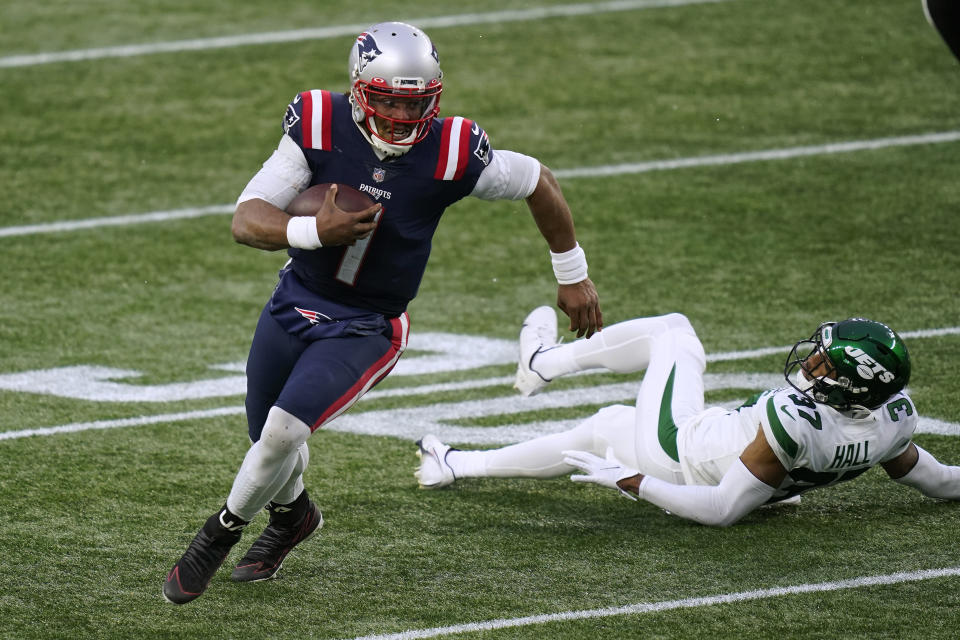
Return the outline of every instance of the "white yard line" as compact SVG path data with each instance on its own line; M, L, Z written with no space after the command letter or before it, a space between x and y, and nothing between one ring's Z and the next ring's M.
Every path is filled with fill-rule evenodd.
M842 142L808 146L672 159L646 162L555 170L554 174L561 179L618 175L709 166L718 166L761 161L778 160L817 155L825 155L897 147L946 143L960 141L960 131L946 131L936 133ZM234 204L221 204L212 206L66 221L19 226L0 227L0 238L48 233L76 231L111 226L120 226L233 213Z
M64 51L47 52L0 57L0 68L24 67L63 62L72 62L108 58L122 58L161 53L207 50L234 47L347 37L359 34L372 23L364 23L317 28L255 33L230 36L203 38ZM556 17L570 17L698 4L726 2L731 0L622 0L605 2L570 4L518 10L510 10L407 19L424 30L451 27L459 27L480 24L496 24L538 20Z
M766 347L750 350L711 353L706 356L707 362L714 362L730 360L739 360L778 354L786 354L793 346ZM960 334L960 327L943 327L945 328L926 329L903 332L898 332L901 337L909 339L934 337Z
M903 146L908 146L954 142L960 140L960 131L945 131L945 132L823 144L818 145L726 154L690 157L656 161L581 168L555 171L557 178L571 178L608 176L695 167L725 165L761 161L788 159L807 156L836 154Z
M0 440L6 440L34 436L47 436L91 430L119 428L133 426L144 426L153 424L170 423L192 420L204 419L229 415L242 415L246 409L242 406L224 407L206 410L202 410L146 416L68 424L57 426L4 432L0 433Z
M729 593L656 602L631 604L624 606L563 612L494 620L358 637L352 640L410 640L439 637L457 634L523 627L554 622L561 622L660 612L678 609L702 607L812 593L818 593L960 576L960 567L948 567L939 569L933 569L854 578L850 579Z
M245 409L242 405L209 409L76 423L54 426L0 432L0 441L17 439L34 436L47 436L91 430L99 430L198 420L231 415L242 415ZM372 391L364 396L364 401L389 397L429 395L445 392L508 385L513 382L513 376L507 376L407 387L401 387ZM748 350L707 354L707 362L751 359L762 356L787 353L791 347L785 345ZM933 434L960 436L960 424L921 416L917 432ZM941 328L903 332L901 336L908 339L914 339L950 335L960 335L960 327ZM524 410L533 410L553 405L550 392L524 400ZM564 391L565 397L578 392L589 396L590 386ZM350 424L349 420L342 418L325 427L330 430L339 430L338 423ZM618 397L626 399L631 393L624 390ZM347 427L341 430L353 432L351 428ZM376 435L393 435L390 433L379 433ZM587 375L597 371L582 372ZM424 409L430 409L430 405L424 405ZM604 389L598 388L598 394Z
M65 232L98 228L112 226L122 226L154 222L163 222L172 220L192 218L230 213L234 212L235 204L224 204L204 207L152 212L139 214L129 214L117 216L91 218L60 222L8 227L0 227L0 237L30 235L46 233Z

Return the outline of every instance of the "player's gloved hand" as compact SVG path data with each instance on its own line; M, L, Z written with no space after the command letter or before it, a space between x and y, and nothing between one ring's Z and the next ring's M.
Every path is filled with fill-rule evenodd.
M626 466L616 459L612 448L607 448L606 457L602 458L586 451L563 451L564 463L581 469L586 474L570 476L573 482L589 482L620 491L624 495L636 500L635 496L621 490L617 484L620 480L638 475L639 471Z

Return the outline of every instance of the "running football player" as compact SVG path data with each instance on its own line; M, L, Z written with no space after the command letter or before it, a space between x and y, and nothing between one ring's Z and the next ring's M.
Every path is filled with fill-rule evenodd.
M356 38L349 52L350 91L346 95L319 89L301 92L286 108L279 146L241 193L231 227L236 241L256 248L287 251L290 258L257 324L247 363L246 409L250 446L223 507L211 515L163 581L165 599L179 605L200 597L246 526L262 508L269 512L269 523L232 570L232 580L244 582L273 578L291 549L316 533L323 523L321 512L304 488L303 473L309 461L308 436L346 410L391 371L406 347L409 328L407 305L416 294L430 253L431 241L444 210L462 198L525 200L549 249L558 285L557 305L570 317L570 330L587 337L603 328L598 295L588 276L586 257L576 238L571 212L552 173L533 157L492 147L485 130L464 116L438 118L443 76L436 48L425 32L408 24L389 22L372 26ZM346 184L370 195L376 204L363 211L348 213L335 206L332 188L315 216L290 217L284 210L306 187L324 183Z
M912 370L906 346L896 333L882 323L856 318L821 324L810 338L794 344L783 373L789 385L760 393L735 410L704 407L705 350L685 315L672 314L617 323L590 338L558 346L554 310L542 306L529 314L520 332L520 357L515 386L526 396L537 392L555 377L597 367L623 373L646 370L634 406L617 405L604 408L572 430L492 450L464 451L451 448L430 434L417 443L421 462L415 474L422 488L436 489L468 477L554 477L580 470L570 479L609 487L634 500L641 498L679 516L709 525L729 526L761 505L789 499L806 491L853 479L877 464L894 480L936 498L960 500L960 467L943 465L911 440L919 415L904 389Z

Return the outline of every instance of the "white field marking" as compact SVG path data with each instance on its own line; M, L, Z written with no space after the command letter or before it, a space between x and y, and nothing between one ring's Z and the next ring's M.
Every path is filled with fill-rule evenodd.
M456 421L501 416L503 421L509 421L511 415L548 409L571 408L589 405L634 404L639 387L637 381L547 391L526 399L518 394L466 401L437 403L413 407L373 410L343 415L323 428L331 430L364 435L395 437L412 442L429 432L449 443L491 446L528 440L539 436L571 429L581 422L583 418L529 422L491 426L459 426ZM705 390L712 390L732 388L761 390L777 386L782 377L771 374L707 374L703 375ZM742 401L731 403L733 407L738 406Z
M607 176L706 166L735 164L749 162L787 159L806 156L844 153L893 147L952 142L960 140L960 131L948 131L934 133L818 145L705 156L603 166L553 171L557 178L573 178Z
M212 369L234 372L239 375L150 385L137 384L135 380L143 375L140 371L92 365L80 365L0 374L0 390L47 395L96 402L137 402L166 403L200 399L242 395L246 390L245 361L213 365ZM410 375L438 374L475 369L487 366L516 363L516 341L438 332L423 332L412 335L409 344L410 353L398 363L391 375L392 382ZM509 376L416 386L402 386L370 392L368 398L412 396L506 385L513 383ZM744 351L712 353L707 356L708 363L787 353L791 346L780 346ZM960 333L960 326L939 329L904 332L904 338L925 337ZM778 379L762 384L766 387L778 386ZM577 374L584 375L599 373L601 368ZM740 388L754 388L741 383Z
M777 160L816 155L824 155L903 146L945 143L960 141L960 131L948 131L936 133L835 143L810 146L673 159L647 162L553 170L554 174L561 179L601 176L610 176L707 166L717 166L762 161ZM229 213L234 212L235 204L222 204L205 207L155 212L20 226L0 227L0 238L45 233L71 231L108 226L118 226Z
M960 567L941 568L863 577L841 580L704 596L657 602L639 603L616 607L571 611L486 621L358 637L352 640L411 640L501 629L524 627L539 624L652 613L678 609L703 607L802 594L828 592L859 588L960 576Z
M406 440L414 440L429 432L428 427L437 426L431 431L442 440L452 443L484 445L511 443L573 428L580 420L560 420L493 427L462 427L445 424L436 425L426 422L397 424L389 420L398 410L381 412L372 411L348 413L324 428L328 430L371 435L395 437ZM231 415L243 416L246 410L242 405L204 410L75 423L51 427L44 427L0 432L0 441L37 436L46 436L87 431L191 421ZM960 424L920 416L916 433L955 436L960 436ZM561 394L569 396L569 392L549 392L528 399L522 411L533 411L549 406L569 406L554 402ZM612 389L612 384L592 388L606 391L613 401L627 402L636 389L634 384ZM503 397L487 401L486 407L490 414L499 415L504 413ZM361 416L383 418L378 424L358 419L353 423L361 427L356 431L349 427L350 421L345 419ZM595 403L604 399L595 391L583 399L583 403ZM437 416L428 406L422 412L430 417ZM364 401L379 392L371 392L363 397ZM465 417L459 414L453 418ZM463 407L457 405L458 412ZM384 424L389 426L377 429Z
M369 23L291 30L129 45L0 57L0 68L23 67L62 62L71 62L96 59L131 57L150 54L205 50L245 46L337 38L357 35L369 27ZM510 10L419 18L404 20L425 29L467 26L477 24L493 24L539 20L556 17L567 17L698 4L725 2L730 0L621 0L604 2L570 4L520 10Z
M110 429L131 426L137 426L202 419L230 415L244 414L246 409L242 406L236 406L186 412L165 414L110 420L105 420L82 423L75 423L53 427L20 430L0 433L0 440L12 439L33 436L44 436L98 429Z
M0 229L0 237L29 235L45 233L65 232L113 226L122 226L152 222L163 222L172 220L194 218L217 214L233 213L236 205L230 204L223 204L204 207L152 212L147 213L95 218L20 226L4 227Z
M714 353L705 355L707 362L714 362L745 359L785 353L792 349L792 345L776 347L768 347L750 350ZM935 337L953 335L960 335L960 326L899 332L900 336L905 339Z
M431 431L446 441L467 444L489 444L518 441L572 427L578 420L560 420L487 427L462 427L443 422L463 418L534 411L542 409L614 402L629 402L636 392L636 382L630 382L548 392L524 399L516 395L456 403L440 403L405 409L355 411L340 417L325 428L335 431L413 439ZM0 441L35 436L195 420L228 415L243 415L244 407L237 406L204 410L78 423L56 426L0 432ZM379 398L422 395L511 384L513 376L505 376L437 384L374 390L365 395L361 402ZM772 388L781 382L778 374L708 374L704 378L706 390L730 388ZM921 416L916 433L960 436L960 424ZM791 347L783 346L706 355L708 361L745 359L787 352ZM960 334L960 326L903 332L903 338L918 338ZM224 365L217 368L237 370L238 365ZM436 367L436 362L428 361L430 370ZM594 370L581 373L586 375L599 372ZM436 334L444 340L448 334Z
M241 396L246 392L245 361L213 365L212 369L234 372L238 375L150 385L136 384L136 379L143 375L140 371L93 365L78 365L20 372L0 375L0 390L47 395L96 402L141 402L164 403L219 397ZM517 348L516 341L439 332L420 332L411 336L408 345L409 353L399 362L391 374L391 380L416 375L448 373L516 362ZM490 386L502 383L497 380L470 380L464 382L396 389L392 391L375 391L367 397L385 395L413 395Z

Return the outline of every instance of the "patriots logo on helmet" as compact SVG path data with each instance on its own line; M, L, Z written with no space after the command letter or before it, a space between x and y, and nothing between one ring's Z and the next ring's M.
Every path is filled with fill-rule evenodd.
M358 36L357 41L358 57L357 61L358 67L357 71L361 73L367 64L383 53L378 47L372 35L365 32Z
M333 318L326 315L321 312L303 309L298 307L294 307L297 312L298 312L313 325L317 325L322 321L328 321L333 322Z

